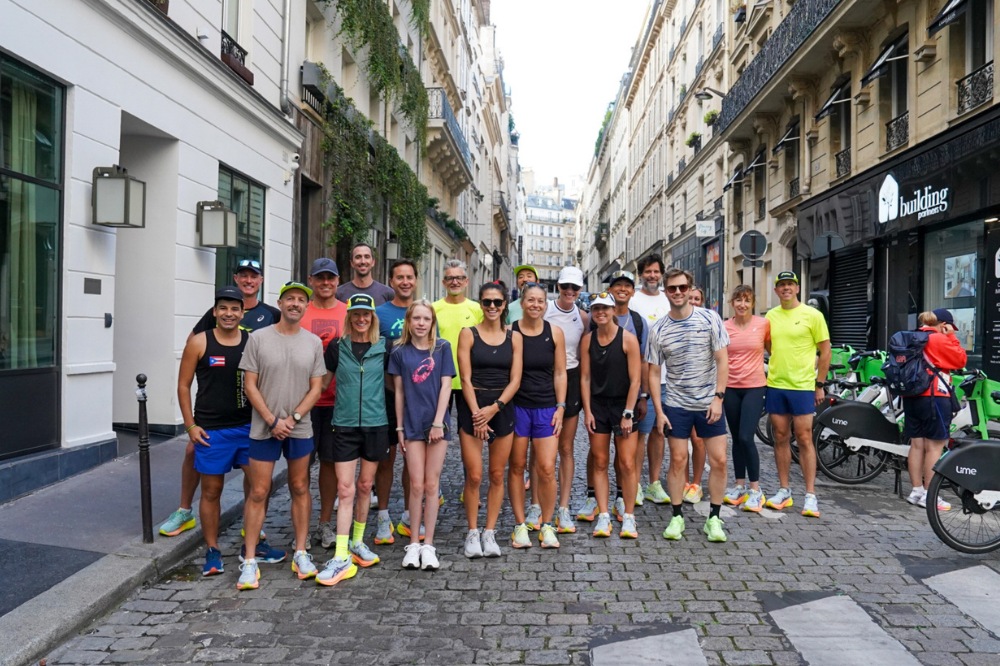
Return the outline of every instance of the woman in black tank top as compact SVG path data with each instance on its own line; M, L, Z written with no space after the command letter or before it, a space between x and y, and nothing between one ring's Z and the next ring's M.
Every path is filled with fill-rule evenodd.
M512 444L514 412L510 404L520 385L522 370L522 340L520 334L507 330L505 325L508 299L506 290L502 285L490 283L480 288L479 299L484 315L482 323L461 330L458 343L458 360L464 401L459 401L457 414L463 462L466 476L464 498L469 530L466 540L465 553L467 557L495 557L501 554L495 538L495 528L502 505L504 492L504 475ZM486 528L481 537L477 528L482 470L482 444L489 442L489 479Z
M593 536L608 537L612 531L608 509L609 487L608 469L611 433L615 433L616 455L615 459L616 477L622 489L625 508L624 516L616 516L622 523L621 538L637 538L634 515L635 494L638 487L638 472L635 465L637 438L633 422L633 408L637 401L641 382L642 360L638 341L635 335L618 326L614 313L614 299L603 292L592 302L590 315L597 328L585 334L581 342L581 395L585 413L585 421L590 437L590 458L593 462L593 482L599 511Z
M521 297L523 317L512 327L522 335L523 357L521 386L514 398L515 414L515 433L508 476L508 490L516 524L512 540L513 548L526 548L531 546L530 530L539 530L542 548L559 548L559 543L552 522L556 499L555 467L559 436L563 423L567 387L565 341L562 331L543 319L547 305L547 293L541 285L529 282L522 290ZM525 518L525 494L524 471L527 463L529 439L531 443L533 498L541 513L540 522L527 524Z

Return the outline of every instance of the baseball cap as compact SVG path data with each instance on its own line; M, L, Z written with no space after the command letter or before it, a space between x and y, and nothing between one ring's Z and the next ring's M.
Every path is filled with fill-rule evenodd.
M216 305L219 300L230 300L243 302L243 295L241 291L234 286L224 286L216 291L215 296Z
M601 292L593 297L590 303L590 307L601 306L615 307L614 299L606 292Z
M936 317L939 322L947 323L951 325L951 326L955 326L954 318L951 312L947 309L943 308L933 310L933 313Z
M262 270L260 262L255 259L242 259L237 265L236 272L245 269L252 270L258 274L262 274Z
M792 271L783 271L779 272L775 278L775 287L779 283L783 281L792 281L797 284L799 284L799 279L796 273Z
M347 306L347 311L362 310L375 311L375 305L374 300L369 294L355 294L348 299Z
M538 274L537 270L534 266L527 264L523 264L515 267L513 273L515 279L522 270L529 270L535 275L535 279L538 280Z
M306 294L308 298L311 298L313 293L312 289L301 283L293 281L288 281L279 289L279 298L283 296L288 290L297 289L301 290Z
M339 272L336 262L332 259L326 257L322 257L315 260L312 265L309 275L311 276L315 276L323 272L328 272L339 277Z
M580 268L572 266L566 266L560 271L557 282L559 284L572 284L581 287L584 285L583 277L583 273Z
M627 280L634 286L636 282L635 275L628 271L620 271L622 270L612 273L608 282L608 283L613 285L616 281L621 280Z

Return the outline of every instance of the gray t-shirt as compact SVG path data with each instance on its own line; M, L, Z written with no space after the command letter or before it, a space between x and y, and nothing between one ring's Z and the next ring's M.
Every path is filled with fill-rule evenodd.
M241 360L240 369L257 374L257 385L270 411L281 419L291 415L308 391L311 378L324 376L327 372L323 357L322 343L318 337L305 329L300 329L296 335L282 335L274 325L251 333ZM271 437L268 424L255 409L252 415L250 438L257 440L265 440ZM310 414L307 410L291 433L292 438L309 438L313 436Z
M356 286L351 280L340 285L337 290L336 297L337 299L346 303L350 297L356 294L366 294L370 296L374 299L376 307L382 304L392 300L395 296L393 289L377 281L373 281L368 287L362 288Z

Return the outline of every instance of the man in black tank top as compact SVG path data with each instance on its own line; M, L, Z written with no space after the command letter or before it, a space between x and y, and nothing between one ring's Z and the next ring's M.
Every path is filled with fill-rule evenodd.
M251 406L244 393L243 374L239 366L249 335L239 327L244 313L242 294L234 287L223 287L216 292L216 300L212 312L218 327L191 336L185 346L179 370L177 393L186 432L195 450L194 465L201 478L202 490L199 511L207 549L203 575L207 576L222 573L224 568L217 542L220 513L220 499L226 473L237 467L247 467L249 460ZM273 549L262 542L257 550L267 550L271 560L278 561L284 558L284 552ZM192 410L191 383L196 375L198 382L197 396Z

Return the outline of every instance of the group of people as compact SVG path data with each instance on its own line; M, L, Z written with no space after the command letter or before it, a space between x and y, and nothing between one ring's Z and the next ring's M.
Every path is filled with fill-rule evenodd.
M351 249L352 280L342 283L336 262L323 256L314 262L305 283L290 281L280 287L276 310L257 300L263 274L256 260L239 262L233 285L218 289L213 307L191 332L181 362L177 395L189 442L182 475L181 506L159 530L171 536L195 526L191 500L201 480L200 516L206 543L205 576L225 571L218 545L219 500L226 472L242 466L246 499L238 590L258 588L261 562L283 562L287 553L269 545L263 528L276 460L286 457L294 542L291 569L300 578L332 586L381 561L365 540L373 489L379 505L372 543L378 547L406 537L403 568L434 570L440 566L435 541L441 475L450 439L449 420L454 407L465 480L462 496L468 527L463 553L469 558L501 556L496 529L506 495L516 519L509 543L514 549L531 548L535 531L540 548L559 548L559 535L577 532L576 520L592 522L594 537L612 536L609 464L614 464L617 487L612 506L621 538L638 538L634 507L648 501L672 506L664 538L681 539L686 528L682 504L699 502L706 458L710 512L703 528L709 542L727 541L719 509L724 502L753 512L791 507L789 437L794 427L805 481L804 515L818 517L811 419L830 361L829 335L823 315L798 300L799 278L790 270L777 275L775 290L781 304L763 317L754 315L755 295L745 284L732 291L730 320L696 304L692 275L649 255L638 263L639 280L627 270L611 274L607 291L593 297L589 314L576 305L585 280L579 267L562 268L553 301L530 264L515 268L518 296L513 302L503 282L488 282L470 299L466 266L459 260L446 261L442 283L447 295L434 303L416 298L417 266L405 258L392 263L387 286L372 279L373 249L362 242ZM773 421L780 488L767 498L761 488L754 433L764 401ZM574 515L569 506L574 475L574 441L581 413L589 439L585 502ZM319 462L320 516L315 538L334 555L318 567L310 553L310 465ZM388 512L397 446L404 458L402 480L404 511L395 526ZM727 489L727 422L733 439L734 484ZM484 466L488 480L484 529L479 524ZM666 445L670 448L665 489L661 480ZM643 487L639 476L648 457L649 482ZM771 352L769 374L764 373L764 350ZM199 388L192 406L191 385L196 376Z

